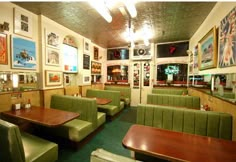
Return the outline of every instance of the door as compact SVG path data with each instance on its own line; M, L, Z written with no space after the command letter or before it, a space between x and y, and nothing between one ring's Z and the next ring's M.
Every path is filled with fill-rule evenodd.
M132 92L131 99L131 106L136 106L140 103L146 103L147 99L147 94L150 93L153 85L152 84L152 77L151 79L153 69L150 67L152 67L150 61L138 61L132 63L131 76L132 76L131 89L131 94Z

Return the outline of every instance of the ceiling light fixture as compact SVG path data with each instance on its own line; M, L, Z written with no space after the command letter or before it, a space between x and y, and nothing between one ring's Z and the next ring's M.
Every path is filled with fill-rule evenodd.
M92 7L96 9L96 10L108 23L112 22L112 17L110 13L110 12L106 6L105 1L103 0L90 0L89 2Z
M131 17L134 18L137 16L137 11L135 7L135 1L133 0L123 0L123 2L125 5Z

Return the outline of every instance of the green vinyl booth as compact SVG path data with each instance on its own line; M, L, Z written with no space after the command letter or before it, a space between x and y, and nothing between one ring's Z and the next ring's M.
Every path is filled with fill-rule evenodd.
M3 162L53 162L57 160L58 156L58 145L54 143L24 132L20 131L19 127L16 125L0 119L0 161Z

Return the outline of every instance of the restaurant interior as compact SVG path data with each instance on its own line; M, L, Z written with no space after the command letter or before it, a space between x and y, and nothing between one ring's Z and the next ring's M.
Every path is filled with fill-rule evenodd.
M210 1L196 1L192 2L178 1L146 1L132 0L128 1L118 0L89 0L91 1L23 2L0 2L0 162L128 162L133 162L202 161L224 161L231 162L236 161L236 27L236 2Z

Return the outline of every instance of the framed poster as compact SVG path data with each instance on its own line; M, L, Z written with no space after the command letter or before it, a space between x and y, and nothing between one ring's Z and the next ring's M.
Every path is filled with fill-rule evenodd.
M63 64L64 68L64 72L73 73L77 73L78 71L78 51L76 47L73 47L69 45L65 44L63 44L63 55L64 59L62 60L64 60Z
M198 49L199 47L199 66L200 70L203 70L216 67L217 65L217 38L216 27L213 27L199 42Z
M91 41L89 39L85 39L84 37L84 53L89 55L90 53L90 45Z
M0 33L0 64L4 64L7 65L8 63L8 59L7 44L7 35L3 33Z
M143 64L143 86L150 86L150 63L147 62Z
M140 79L139 81L140 77L140 63L134 63L133 66L133 87L137 87L138 88L140 84Z
M12 63L12 68L19 69L25 69L36 70L36 62L37 64L36 57L36 46L34 41L24 39L19 37L14 36L13 35L11 40L12 42Z
M50 31L45 30L46 36L46 45L49 46L56 48L59 48L59 35L53 32L48 32Z
M90 68L90 56L86 54L83 54L83 69L85 69L89 70Z
M60 54L58 49L52 48L47 47L46 50L47 48L46 55L46 64L48 65L59 66L60 64Z
M46 86L57 86L62 85L63 75L62 77L62 72L58 71L54 71L46 70L45 72L45 76L46 80L45 78L46 84L45 82Z
M25 11L21 10L17 8L14 8L14 33L17 34L31 38L32 38L32 32L33 34L32 27L33 29L32 24L32 15L29 13Z
M231 66L236 64L236 31L235 33L236 27L236 21L235 17L236 13L236 7L232 9L220 23L220 27L219 42L219 61L218 66L220 67L224 67Z
M102 66L103 65L99 62L93 61L91 61L91 74L101 74Z
M194 74L198 73L198 46L195 46L193 53L193 59L194 57L193 61L194 59L193 64L193 72Z
M96 47L94 47L94 60L98 60L99 56L99 49Z

